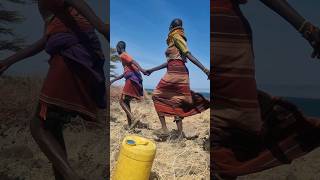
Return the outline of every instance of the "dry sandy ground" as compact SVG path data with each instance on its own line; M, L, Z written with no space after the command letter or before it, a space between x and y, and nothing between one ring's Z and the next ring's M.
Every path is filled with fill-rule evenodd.
M29 120L33 115L37 103L39 91L41 87L41 81L34 78L6 78L0 77L0 155L0 180L54 180L50 163L38 147L30 135L29 126ZM85 123L82 119L77 118L65 127L64 134L68 151L70 162L73 168L83 177L87 179L94 180L106 179L107 168L106 157L107 142L105 133L105 129L94 125Z
M305 156L295 160L292 164L280 166L275 168L258 173L253 174L243 177L237 178L240 180L320 180L320 148L318 148Z
M199 180L206 179L210 179L209 174L210 171L209 166L210 159L209 158L209 152L203 149L209 143L205 143L209 135L209 109L201 114L190 117L183 120L185 132L195 132L199 133L199 138L192 140L185 140L179 143L173 142L169 140L165 142L156 142L157 147L157 151L152 170L151 179L159 179L164 180L175 179L188 180L194 179ZM127 122L125 114L118 102L119 90L114 88L111 92L112 99L111 104L111 133L110 131L111 137L111 154L110 158L111 162L111 171L113 170L119 151L119 146L125 136L129 134L123 127ZM146 96L144 101L132 103L133 114L143 122L149 126L149 128L138 128L142 131L136 134L153 140L152 130L160 128L160 124L151 100L149 96ZM176 129L176 125L171 118L167 118L168 129Z
M159 179L163 180L172 179L190 179L197 180L204 179L209 180L209 152L203 149L209 147L205 140L208 138L209 122L209 111L205 111L204 113L185 119L184 124L186 131L192 131L197 132L200 134L199 138L192 140L185 140L184 143L174 143L169 141L165 142L157 142L157 152L154 164L152 170L152 175L151 179ZM320 180L320 147L305 156L295 160L292 164L280 166L272 169L238 178L238 180ZM126 118L118 103L119 89L114 87L111 91L112 98L111 113L111 170L114 168L119 149L119 145L124 137L129 133L123 129L123 125L126 124ZM150 129L139 129L142 131L138 135L152 139L152 129L156 129L160 127L158 119L149 96L146 96L144 102L133 102L133 111L136 116L140 118L143 122L148 124ZM171 119L167 121L171 129L176 129L175 125Z
M51 167L50 163L35 143L30 135L29 126L29 119L32 117L38 98L39 91L41 87L41 80L34 78L20 78L0 77L0 180L53 180ZM161 179L165 180L178 179L192 179L196 180L205 179L209 179L209 153L205 149L209 148L207 142L209 127L209 110L204 113L185 119L184 122L185 131L199 132L199 138L192 140L186 140L182 143L166 142L157 142L158 149L155 161L152 170L152 179ZM72 165L81 176L91 180L107 179L106 174L107 169L106 156L107 142L104 128L89 124L80 119L76 119L67 125L64 132L70 161ZM307 155L294 161L291 165L280 166L273 169L243 177L237 178L240 180L320 180L320 149L318 148ZM116 91L112 91L111 122L111 170L113 169L119 150L119 146L124 136L129 133L122 128L126 122L126 118L118 103L117 98L120 92L118 88ZM148 138L152 138L152 130L160 127L152 102L148 96L144 102L135 102L133 105L134 114L149 125L149 129L142 128L139 134ZM171 119L167 119L170 129L176 129L175 125Z

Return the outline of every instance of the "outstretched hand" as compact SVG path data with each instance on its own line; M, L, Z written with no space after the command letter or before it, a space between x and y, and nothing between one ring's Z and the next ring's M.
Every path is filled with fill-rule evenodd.
M210 78L210 70L206 69L204 69L204 71L208 78L209 81Z
M0 62L0 77L9 67L10 66L5 63L1 62Z
M302 32L303 37L308 41L313 48L313 51L311 57L314 58L320 59L320 29L312 24L311 23L307 23L305 27Z
M150 76L151 72L150 70L143 70L142 73L147 76Z
M148 74L149 77L153 72L153 71L149 69L150 70L146 70Z

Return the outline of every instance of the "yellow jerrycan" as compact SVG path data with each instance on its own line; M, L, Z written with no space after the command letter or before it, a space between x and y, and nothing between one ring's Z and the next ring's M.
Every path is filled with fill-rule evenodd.
M112 180L149 180L149 178L153 162L156 152L156 146L154 142L142 137L137 136L133 135L130 135L125 137L121 145L120 151L117 162L115 170L113 175Z

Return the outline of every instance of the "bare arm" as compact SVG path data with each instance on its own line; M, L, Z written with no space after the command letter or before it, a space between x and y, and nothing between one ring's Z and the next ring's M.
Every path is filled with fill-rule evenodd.
M285 0L259 0L271 9L277 13L282 17L288 21L295 29L299 30L299 29L304 22L306 20L293 8L292 8L290 4Z
M72 6L88 20L100 33L104 35L107 40L110 41L110 39L109 35L110 29L109 24L105 24L95 13L88 5L84 0L64 0Z
M160 65L150 69L146 70L149 74L153 73L154 72L162 69L167 67L168 63L166 63L168 62L164 63Z
M177 34L173 36L173 40L176 47L179 49L180 53L181 53L187 57L190 61L198 67L209 77L209 70L204 67L196 58L192 55L187 46L186 39L181 36Z
M145 69L142 68L137 61L133 60L132 59L132 63L137 66L140 71L144 74L146 75L147 74Z
M313 51L312 55L313 59L315 57L320 58L320 29L309 22L306 21L304 17L303 17L285 0L259 0L263 3L278 14L289 22L296 30L300 32L305 39L310 43L314 50Z
M117 77L110 81L110 84L114 83L114 82L119 80L123 78L124 78L124 72L123 74Z
M189 60L198 67L209 77L210 71L201 64L202 63L198 61L191 53L192 52L188 52L186 55Z
M46 42L46 36L43 36L42 38L26 48L19 51L13 55L0 62L0 75L8 68L15 63L16 63L22 60L35 55L39 53L43 50L44 50Z

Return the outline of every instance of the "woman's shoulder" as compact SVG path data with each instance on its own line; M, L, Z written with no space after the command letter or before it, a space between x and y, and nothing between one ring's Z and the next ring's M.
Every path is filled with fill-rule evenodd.
M172 37L174 42L181 42L185 44L187 43L187 39L184 35L178 34L174 34Z
M132 60L132 57L126 52L122 52L119 56L121 59L122 60L128 61Z

